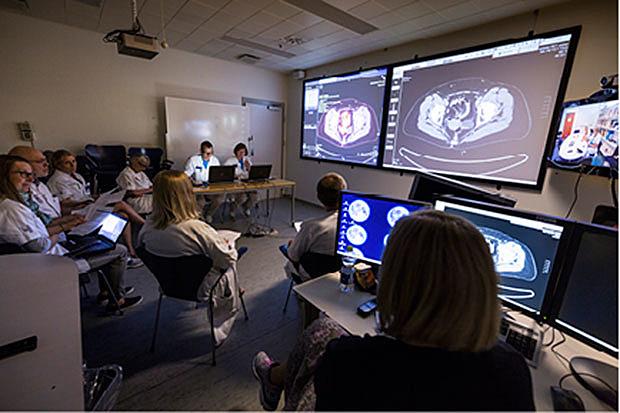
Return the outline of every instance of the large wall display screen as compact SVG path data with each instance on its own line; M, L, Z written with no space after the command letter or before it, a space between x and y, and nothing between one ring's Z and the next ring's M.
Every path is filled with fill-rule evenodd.
M373 166L377 166L386 82L387 68L378 68L350 74L305 81L304 85L302 141L301 146L301 158L307 158Z
M394 67L390 88L388 120L384 152L383 167L405 170L423 170L455 176L534 187L542 185L542 172L550 129L555 126L554 115L559 112L578 35L579 29L570 29L533 38L477 48L401 65Z

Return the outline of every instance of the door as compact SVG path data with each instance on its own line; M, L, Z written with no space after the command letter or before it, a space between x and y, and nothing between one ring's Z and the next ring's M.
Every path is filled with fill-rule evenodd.
M271 105L259 103L246 103L250 113L250 137L248 140L248 147L253 164L272 164L271 176L281 178L283 170L282 160L284 151L282 135L283 125L283 115L282 106L278 105Z

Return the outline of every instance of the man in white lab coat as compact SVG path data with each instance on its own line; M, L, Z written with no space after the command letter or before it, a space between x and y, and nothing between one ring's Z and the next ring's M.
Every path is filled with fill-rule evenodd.
M221 166L218 159L214 154L213 144L209 141L203 141L200 146L200 153L190 157L185 164L185 173L191 178L194 183L203 184L208 182L209 172L209 168L212 166ZM204 198L211 202L205 214L205 218L208 223L212 223L212 216L215 211L223 202L225 198L225 194L220 194L216 195L205 195Z

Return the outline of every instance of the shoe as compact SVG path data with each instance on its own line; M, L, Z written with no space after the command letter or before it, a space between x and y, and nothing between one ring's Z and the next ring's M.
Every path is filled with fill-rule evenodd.
M236 215L234 211L231 211L229 214L229 216L232 221L236 221Z
M119 306L121 310L129 308L139 304L142 302L143 298L142 296L136 296L134 297L126 297L124 298L124 302ZM118 310L118 309L114 303L109 302L107 306L106 307L106 311L110 313L112 313Z
M259 395L261 404L264 410L271 411L276 410L283 390L283 386L278 386L271 383L269 378L271 368L279 364L280 363L273 362L266 353L261 351L257 353L252 362L252 370L255 377L260 383Z
M251 217L251 209L248 208L244 210L244 215L249 218Z
M140 258L135 257L129 257L127 260L127 267L128 269L132 269L140 267L144 265L144 264Z
M211 224L213 221L213 217L210 215L206 215L205 217L205 221L209 224Z
M99 305L104 305L108 304L109 298L109 296L107 292L105 293L99 293L96 298L96 300ZM129 287L124 287L124 296L128 295L134 292L135 289L134 286L127 286Z

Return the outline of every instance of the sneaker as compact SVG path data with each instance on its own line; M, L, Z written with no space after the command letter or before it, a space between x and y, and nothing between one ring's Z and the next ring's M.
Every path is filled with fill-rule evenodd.
M120 305L120 309L126 309L132 307L141 303L144 297L140 296L136 296L134 297L126 297L124 298L124 302ZM106 307L106 311L110 313L114 312L118 310L116 306L112 303L110 303L110 301Z
M135 257L129 257L127 260L127 267L128 269L132 269L140 267L144 265L144 264L140 258Z
M251 209L247 208L249 209L245 209L244 211L244 215L249 218L250 216L251 218Z
M96 300L99 305L105 305L107 304L109 300L109 296L107 292L103 293L99 293L96 298ZM124 295L128 295L134 292L135 289L134 286L129 286L124 288Z
M126 296L134 292L135 289L134 286L126 286L128 287L124 287L124 295Z
M264 410L273 411L277 409L281 394L283 390L283 386L275 385L271 383L269 378L271 368L279 364L272 361L266 353L261 351L257 353L252 362L252 368L253 374L260 384L259 396L261 404Z

